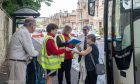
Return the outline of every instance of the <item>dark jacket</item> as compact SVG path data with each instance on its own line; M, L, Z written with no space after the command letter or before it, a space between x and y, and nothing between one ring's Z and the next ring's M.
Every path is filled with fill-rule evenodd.
M87 54L89 55L85 56L85 63L87 71L92 71L96 68L95 67L91 59L90 54ZM92 49L91 53L94 60L97 65L99 62L98 60L99 56L99 51L96 45L94 44L92 45Z
M70 36L66 34L63 34L66 41L67 42L62 42L60 38L59 37L59 36L56 37L56 41L57 45L59 48L62 47L66 47L73 48L73 45L72 44L68 44L67 41L68 41L72 38L68 37ZM65 60L69 60L73 59L73 53L72 55L71 51L65 51Z

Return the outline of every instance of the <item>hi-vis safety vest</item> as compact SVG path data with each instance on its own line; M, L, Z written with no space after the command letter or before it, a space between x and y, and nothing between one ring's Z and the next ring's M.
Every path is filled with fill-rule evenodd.
M60 67L61 69L61 62L59 56L54 55L50 55L50 57L47 53L46 48L46 42L50 39L54 39L52 37L47 35L44 39L42 46L42 53L41 60L41 64L44 69L55 70L59 69Z
M61 62L64 62L65 53L61 53L63 54L60 54L60 58ZM65 36L61 34L60 36L59 34L59 37L61 41L62 42L66 42L64 37ZM60 47L60 49L61 49L66 47Z

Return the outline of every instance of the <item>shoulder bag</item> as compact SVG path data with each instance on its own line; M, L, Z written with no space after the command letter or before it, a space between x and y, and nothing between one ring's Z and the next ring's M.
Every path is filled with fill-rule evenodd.
M96 73L97 75L101 75L105 74L105 67L104 63L102 64L96 64L92 56L92 54L90 54L91 59L95 67Z

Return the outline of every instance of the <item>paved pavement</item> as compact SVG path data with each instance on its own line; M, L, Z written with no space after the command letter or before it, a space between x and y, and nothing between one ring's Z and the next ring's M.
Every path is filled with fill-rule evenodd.
M74 60L73 58L71 73L71 78L72 84L77 84L78 77L79 65L77 61L77 57L76 55ZM0 70L0 84L7 84L8 76L8 67L7 62L5 62ZM99 40L98 42L97 40L97 44L100 52L100 58L99 60L102 64L102 60L100 59L104 59L104 45L103 47L104 43L103 40ZM101 75L103 76L98 76L98 79L97 84L106 84L105 81L105 75ZM57 78L56 76L53 82L53 84L58 84ZM36 45L36 43L34 43L39 50L41 47ZM65 77L63 82L65 82L62 84L66 84Z
M102 38L101 40L97 40L97 43L100 55L99 53L99 62L101 63L105 63L104 60L105 56L104 55L104 40ZM98 77L97 84L106 84L106 80L105 75L99 75Z
M8 70L9 72L8 68L8 64L6 60L0 69L0 84L7 84L8 76Z
M76 69L72 68L71 71L71 84L77 84L78 78L78 72L74 70ZM53 84L58 84L57 76L56 76L53 82ZM67 84L65 79L65 75L63 79L63 84Z

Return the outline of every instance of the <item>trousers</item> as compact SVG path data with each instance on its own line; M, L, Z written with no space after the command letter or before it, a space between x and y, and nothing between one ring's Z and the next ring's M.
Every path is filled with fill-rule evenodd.
M58 80L59 84L62 84L63 80L63 76L64 74L62 73L65 73L65 76L67 84L71 84L71 76L70 72L71 70L72 60L65 60L61 65L61 69L58 70Z
M95 70L91 71L87 71L87 76L85 82L85 84L96 84L97 80L97 75Z
M10 73L8 83L9 84L26 84L26 73L27 63L25 62L13 61L9 61L10 67L9 65Z

